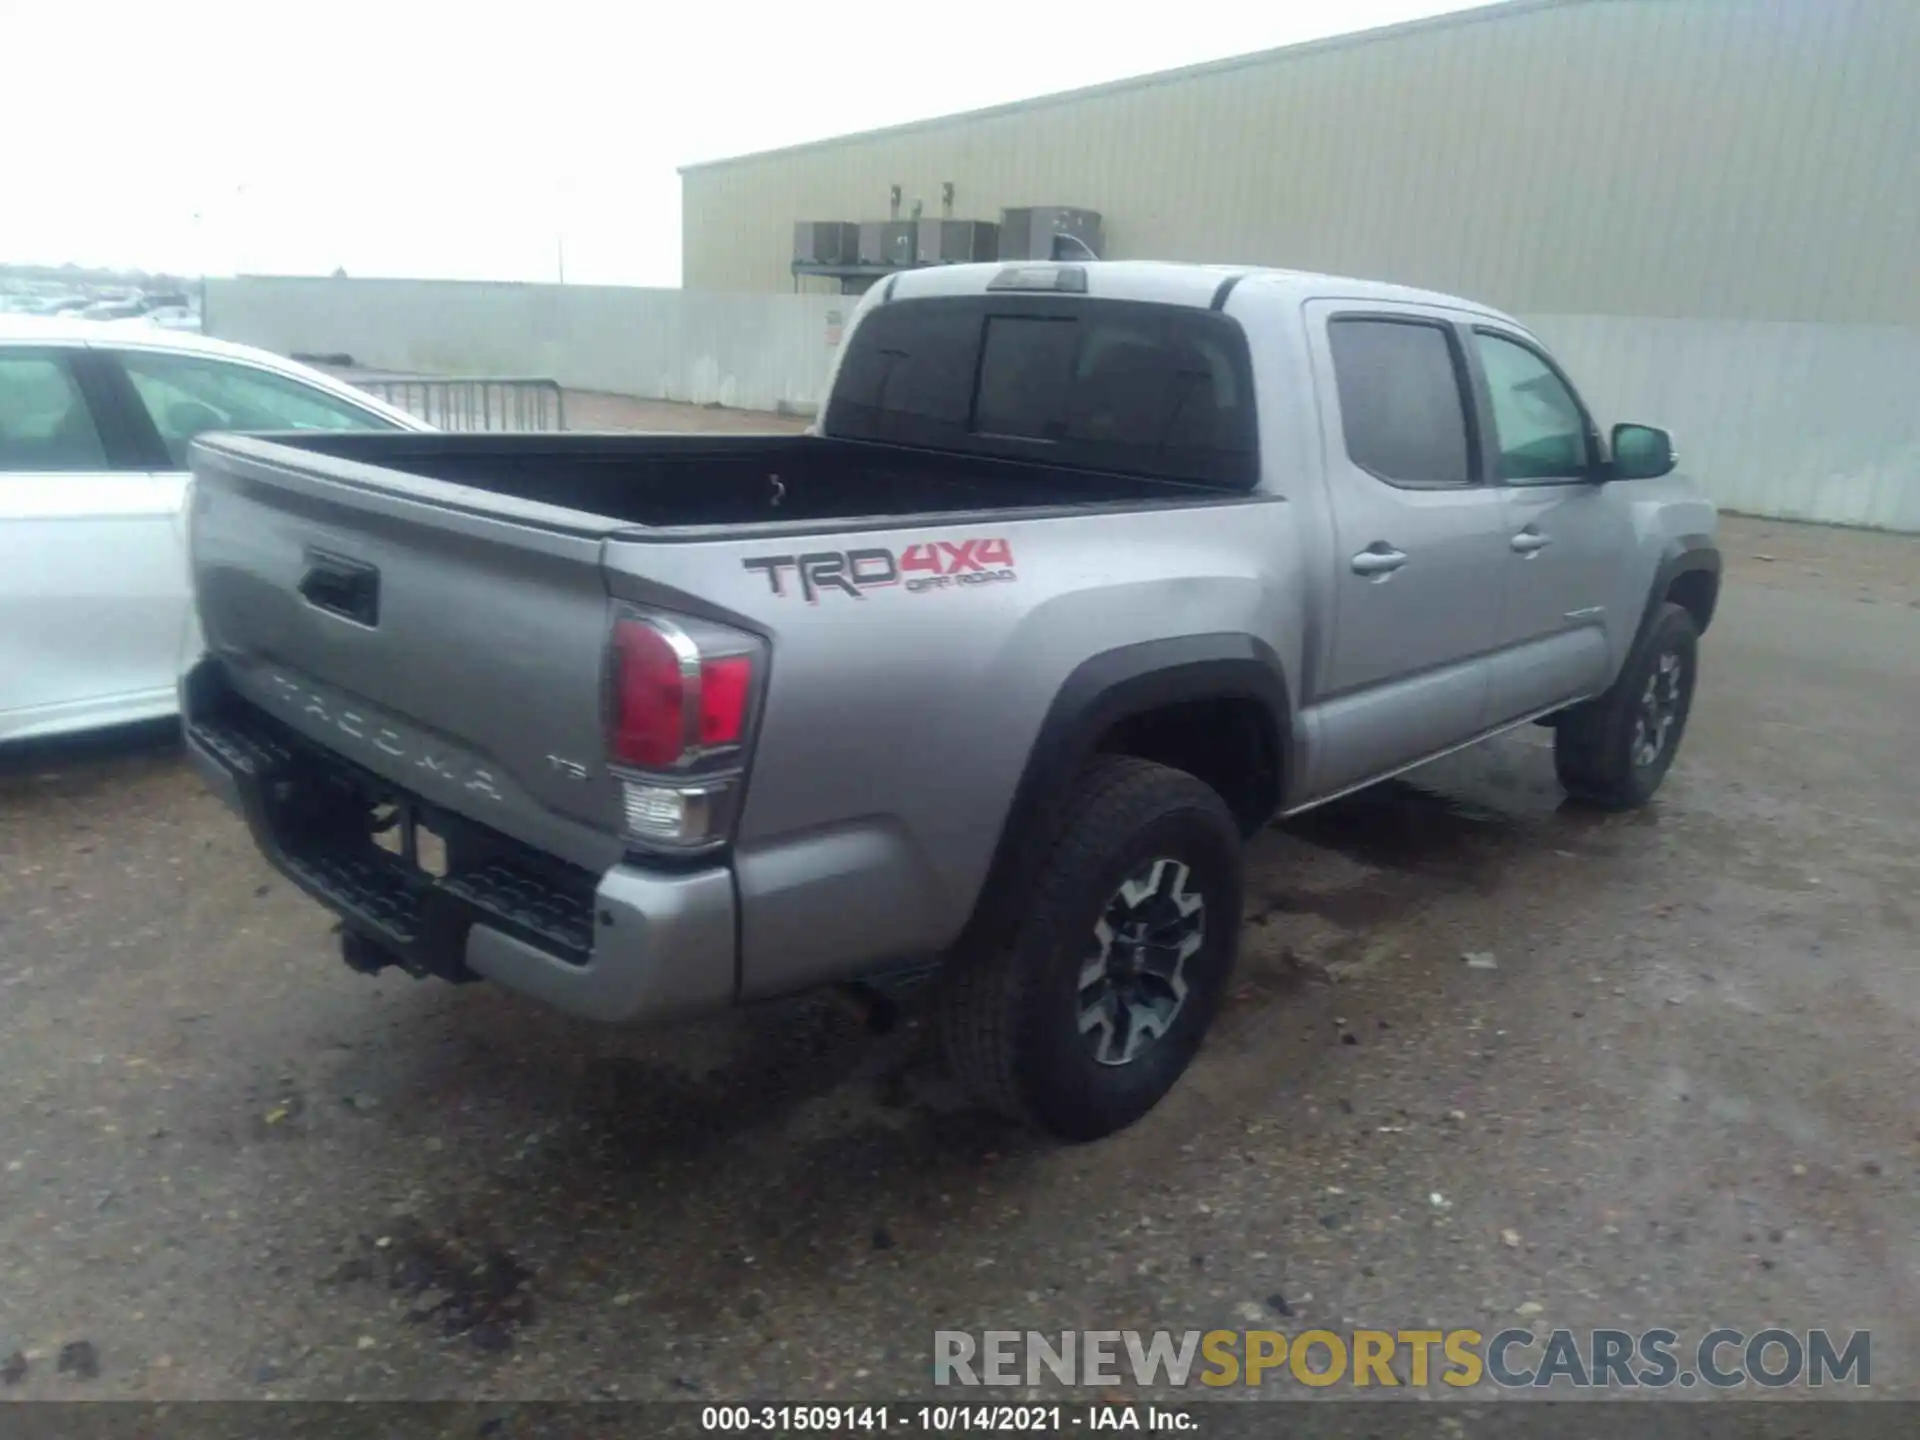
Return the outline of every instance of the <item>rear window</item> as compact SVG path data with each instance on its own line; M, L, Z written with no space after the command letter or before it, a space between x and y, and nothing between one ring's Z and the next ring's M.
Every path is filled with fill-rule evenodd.
M828 410L825 431L836 437L997 455L1223 487L1250 489L1258 480L1255 415L1245 337L1237 323L1215 312L1145 303L1047 296L946 297L880 304L854 328Z

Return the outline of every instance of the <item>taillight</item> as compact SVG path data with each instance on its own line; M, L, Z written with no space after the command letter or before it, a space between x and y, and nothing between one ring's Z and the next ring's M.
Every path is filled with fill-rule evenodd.
M627 834L641 843L675 849L699 849L725 842L736 812L743 747L752 718L757 664L765 652L758 638L705 622L623 612L615 619L611 639L609 755L615 766L651 773L621 776Z
M744 736L752 678L752 661L746 656L702 661L700 668L701 679L698 740L702 748L738 744Z
M685 695L689 669L667 634L644 621L622 618L614 625L615 709L611 757L625 764L647 767L672 765L679 759L685 747ZM697 657L690 664L697 674Z

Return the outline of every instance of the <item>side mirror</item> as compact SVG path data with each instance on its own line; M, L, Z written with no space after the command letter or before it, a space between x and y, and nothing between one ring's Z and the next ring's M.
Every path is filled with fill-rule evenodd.
M1627 423L1614 426L1611 433L1611 464L1605 472L1607 478L1626 480L1659 478L1671 472L1678 462L1670 433L1657 427Z

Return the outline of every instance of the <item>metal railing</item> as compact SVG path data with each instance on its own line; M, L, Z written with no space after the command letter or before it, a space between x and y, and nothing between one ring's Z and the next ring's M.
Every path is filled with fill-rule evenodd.
M354 378L350 382L389 404L409 412L437 429L453 431L546 431L566 429L563 391L556 380L521 377L449 377L376 376Z

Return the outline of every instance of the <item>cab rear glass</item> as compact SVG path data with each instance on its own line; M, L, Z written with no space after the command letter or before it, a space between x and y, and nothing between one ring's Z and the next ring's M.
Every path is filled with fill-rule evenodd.
M822 428L833 437L1032 460L1226 489L1252 489L1258 482L1257 426L1247 345L1241 326L1221 313L1182 306L1061 296L989 295L884 302L865 315L850 337Z

